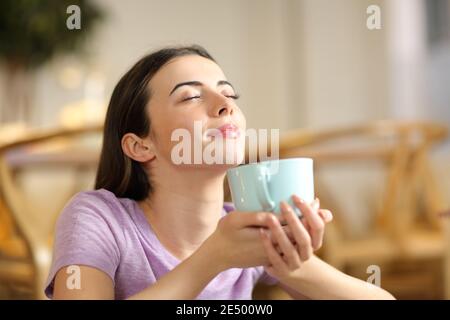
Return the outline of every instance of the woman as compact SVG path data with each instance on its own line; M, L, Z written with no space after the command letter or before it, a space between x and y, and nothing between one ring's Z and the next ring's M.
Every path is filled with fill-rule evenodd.
M325 223L331 221L332 216L329 211L319 209L318 201L309 204L294 196L295 203L305 216L304 220L297 219L290 206L283 202L283 214L279 219L267 212L250 213L232 211L231 207L223 202L223 184L227 169L238 164L174 164L171 157L175 142L171 138L174 131L181 128L193 133L194 123L200 120L204 132L232 124L238 133L245 131L245 118L236 104L237 94L211 56L200 46L161 49L141 59L124 75L115 88L106 115L103 146L96 181L96 190L77 194L64 209L57 222L53 263L46 286L47 296L59 299L250 299L254 285L258 280L270 284L278 283L295 298L393 298L386 291L341 273L314 256L312 252L321 247ZM244 153L244 135L230 135L224 130L224 138L235 144L237 152ZM202 133L199 139L203 146L212 138Z

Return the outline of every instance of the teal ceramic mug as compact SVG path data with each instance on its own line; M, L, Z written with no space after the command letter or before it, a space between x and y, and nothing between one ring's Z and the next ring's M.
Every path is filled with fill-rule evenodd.
M261 211L272 212L276 214L280 214L280 202L285 200L296 212L300 217L301 213L294 205L292 199L292 195L296 195L310 204L314 199L313 159L307 158L289 158L291 159L274 160L266 161L238 166L227 171L227 178L231 193L233 203L237 211Z

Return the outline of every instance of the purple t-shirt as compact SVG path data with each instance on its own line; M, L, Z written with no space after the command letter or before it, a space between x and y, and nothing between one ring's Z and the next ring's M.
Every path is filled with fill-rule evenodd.
M51 299L53 295L53 287L55 275L61 268L71 265L84 265L96 268L106 273L113 280L116 299L125 299L143 290L155 282L166 273L174 268L180 261L164 248L157 238L143 212L134 200L126 198L118 198L111 192L104 189L91 191L81 192L74 196L65 207L58 219L56 228L52 266L45 287L45 293ZM267 274L262 266L250 268L231 268L220 273L206 286L196 299L224 299L228 300L251 299L254 286L258 280L268 284L274 284L278 281ZM230 203L224 203L223 215L234 209Z

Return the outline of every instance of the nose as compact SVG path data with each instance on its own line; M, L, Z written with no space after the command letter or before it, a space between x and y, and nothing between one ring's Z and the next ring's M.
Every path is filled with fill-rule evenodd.
M212 104L211 112L213 117L219 117L228 116L232 115L234 111L234 107L232 103L230 102L229 98L226 97L221 94L216 94L216 98L214 100Z

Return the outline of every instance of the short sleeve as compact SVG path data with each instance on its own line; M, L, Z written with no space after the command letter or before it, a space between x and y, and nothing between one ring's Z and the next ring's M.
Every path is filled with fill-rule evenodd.
M67 204L61 213L57 221L55 234L52 263L47 281L45 287L45 293L49 298L53 298L53 289L55 274L62 268L71 265L83 265L96 268L104 272L114 281L114 276L120 261L120 251L117 245L117 236L114 232L114 224L112 211L108 203L93 195L85 194L78 194Z
M270 276L265 270L259 279L259 283L260 282L267 285L274 285L278 283L279 282L277 278Z

